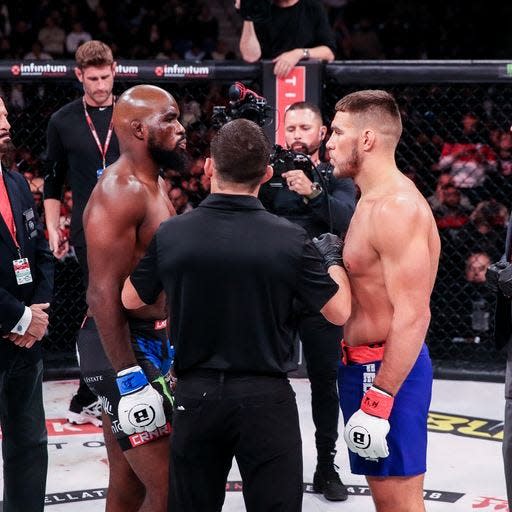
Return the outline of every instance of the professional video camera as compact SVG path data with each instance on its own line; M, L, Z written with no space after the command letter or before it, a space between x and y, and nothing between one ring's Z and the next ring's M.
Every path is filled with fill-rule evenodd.
M268 181L268 186L280 188L286 185L286 181L282 176L282 174L288 171L297 169L302 170L307 177L312 181L316 181L314 178L315 167L310 157L306 154L283 148L282 146L275 144L272 154L270 156L270 164L274 171L273 177Z
M500 291L508 298L512 298L512 264L505 261L500 261L490 265L486 272L486 283L488 288L495 292Z
M250 120L256 123L260 126L264 126L270 123L271 119L269 114L273 109L267 104L267 100L239 82L230 86L228 94L230 102L228 106L213 106L212 125L217 129L231 120L242 118ZM308 155L284 148L275 143L269 162L274 170L274 175L268 183L271 187L280 188L286 185L286 180L283 179L282 174L290 170L301 169L311 181L315 181L314 176L315 167Z
M266 99L250 89L246 87L239 81L230 86L228 93L229 101L229 106L214 106L211 120L214 128L218 129L228 122L234 119L242 118L250 120L261 126L267 125L271 120L270 113L273 109L267 103Z

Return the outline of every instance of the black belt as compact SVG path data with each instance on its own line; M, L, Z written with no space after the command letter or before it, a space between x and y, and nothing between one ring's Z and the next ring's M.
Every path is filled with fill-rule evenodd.
M210 378L225 380L232 378L250 378L254 377L277 378L282 379L287 377L287 373L261 372L238 371L201 368L191 369L179 372L178 379L191 377Z

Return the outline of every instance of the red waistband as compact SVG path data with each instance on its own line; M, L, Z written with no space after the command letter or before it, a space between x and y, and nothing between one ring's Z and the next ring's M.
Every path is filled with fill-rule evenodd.
M346 365L350 363L363 364L382 360L384 355L385 343L384 341L376 342L366 345L352 346L347 345L344 340L341 341L342 357L342 362Z

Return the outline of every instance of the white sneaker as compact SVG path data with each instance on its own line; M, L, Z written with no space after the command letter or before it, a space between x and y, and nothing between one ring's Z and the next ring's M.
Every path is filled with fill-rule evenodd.
M72 399L66 418L69 423L81 425L82 424L90 423L98 427L102 427L102 408L100 400L98 400L86 406L79 407Z

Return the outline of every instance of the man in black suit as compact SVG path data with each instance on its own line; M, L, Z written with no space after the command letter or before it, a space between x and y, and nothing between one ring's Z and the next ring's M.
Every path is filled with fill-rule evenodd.
M47 469L47 436L42 395L42 354L39 341L44 336L48 323L48 315L44 310L48 308L53 288L53 257L48 248L28 184L20 173L9 171L0 167L0 423L2 430L4 493L3 512L43 512ZM0 98L0 159L10 150L10 127L4 102Z
M500 276L498 283L495 318L495 343L498 350L507 350L507 360L505 384L505 400L504 433L502 448L507 492L509 506L512 510L512 344L511 340L512 330L512 316L511 287L507 275L510 276L510 269L506 269ZM507 262L511 263L512 253L512 222L509 221L505 246L505 252L502 259L498 264L492 265L490 270L487 274L487 281L494 290L496 281L493 277L492 269L500 266L505 267Z

